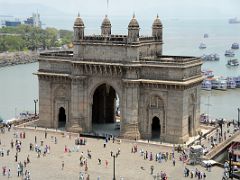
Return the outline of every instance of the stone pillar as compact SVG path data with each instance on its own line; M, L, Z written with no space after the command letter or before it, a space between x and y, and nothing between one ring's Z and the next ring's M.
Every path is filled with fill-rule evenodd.
M39 75L39 123L38 125L42 127L50 128L54 128L53 109L53 103L51 90L52 90L51 84L51 80L46 78L41 78Z
M70 119L69 123L67 127L67 130L73 132L78 132L76 133L82 132L81 121L82 114L83 112L81 110L81 101L82 103L81 94L81 85L82 81L77 78L73 78L72 80L71 89L71 114L69 119Z
M123 117L122 120L123 120L122 124L121 131L120 135L124 138L131 139L138 139L140 138L138 116L139 98L139 85L137 84L126 83L124 88L123 91L123 114L122 112Z

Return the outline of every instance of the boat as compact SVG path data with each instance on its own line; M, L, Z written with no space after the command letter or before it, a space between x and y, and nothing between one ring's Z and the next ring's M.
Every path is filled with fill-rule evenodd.
M204 38L208 38L209 37L207 33L205 33L204 36Z
M235 55L235 53L231 50L226 50L225 52L225 56L230 57L234 57Z
M236 87L240 88L240 76L236 76L238 77L233 77L233 78L236 83Z
M240 23L240 19L239 21L237 17L233 18L230 18L229 21L230 24L235 24Z
M239 61L236 59L230 59L229 61L228 59L227 65L230 66L239 66Z
M235 89L236 87L236 83L234 79L230 77L228 77L227 80L227 88L230 89Z
M231 49L239 49L239 44L237 43L233 43L231 47Z
M213 71L211 70L202 70L202 75L206 77L206 78L210 78L214 77Z
M220 59L219 55L215 53L216 54L212 54L206 55L205 54L201 57L203 61L216 61L220 60Z
M199 48L200 49L206 49L206 44L202 43L200 43Z
M204 79L202 83L201 89L209 91L212 90L212 84L210 80L206 79Z
M211 81L212 85L212 89L221 90L227 90L227 80L223 78L215 78Z

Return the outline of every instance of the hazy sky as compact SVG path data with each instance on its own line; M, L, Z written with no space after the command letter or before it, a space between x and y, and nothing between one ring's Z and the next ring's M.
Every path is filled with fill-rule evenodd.
M77 14L78 11L83 15L100 15L108 13L110 15L125 16L129 16L133 14L133 12L140 16L145 16L149 15L158 14L166 18L170 17L189 18L194 17L201 18L212 18L225 17L240 16L240 0L109 0L109 8L107 11L107 0L0 0L0 15L3 11L5 13L9 10L11 14L13 5L25 4L29 4L30 8L43 9L39 6L45 6L49 11L54 10L67 14ZM26 9L20 9L23 11L27 10L27 6Z

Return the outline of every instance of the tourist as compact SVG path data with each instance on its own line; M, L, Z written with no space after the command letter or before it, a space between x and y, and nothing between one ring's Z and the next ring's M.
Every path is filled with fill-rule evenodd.
M173 159L173 166L175 166L175 162L176 164L174 157Z
M9 167L8 172L8 177L9 179L11 175L11 171Z
M150 174L152 175L154 170L154 166L152 165L150 168Z
M64 161L62 161L62 171L64 168Z
M20 174L20 164L18 162L17 167L17 175L19 178Z
M109 161L105 160L105 165L106 169L108 166L108 162Z

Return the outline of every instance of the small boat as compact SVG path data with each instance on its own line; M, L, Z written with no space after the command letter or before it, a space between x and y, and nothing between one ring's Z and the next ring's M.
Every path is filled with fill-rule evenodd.
M239 49L239 44L237 43L233 43L231 47L231 49Z
M234 57L235 55L235 53L231 50L226 50L225 52L225 56L228 57Z
M207 33L205 33L204 36L204 38L208 38L209 37Z
M229 21L230 24L235 24L240 23L240 19L239 21L237 17L233 18L230 18Z
M221 90L227 90L227 80L222 78L216 78L211 81L212 85L212 89Z
M201 89L209 91L212 89L212 84L210 80L206 79L204 79L202 83Z
M211 70L202 70L202 75L206 77L206 78L210 78L214 77L213 71Z
M220 60L220 59L219 55L215 53L216 54L212 54L206 55L205 54L201 57L203 61L216 61Z
M228 59L227 65L230 66L239 66L239 61L236 59L230 59L229 61Z
M199 48L200 49L206 49L206 44L202 43L200 43Z

